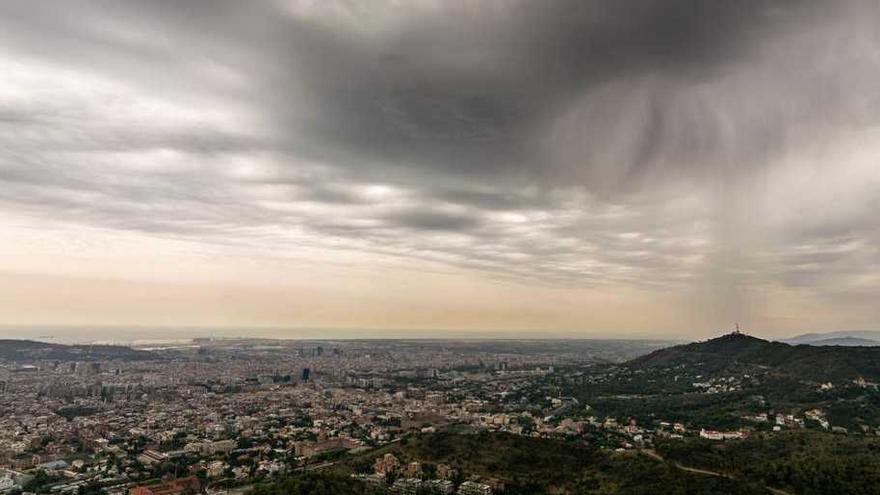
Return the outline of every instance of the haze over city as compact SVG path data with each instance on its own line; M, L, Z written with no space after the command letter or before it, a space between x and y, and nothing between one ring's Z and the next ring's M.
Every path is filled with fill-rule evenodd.
M170 327L167 333L286 337L428 336L629 337L687 338L712 336L738 322L761 336L780 337L813 331L878 329L880 288L880 4L874 2L722 1L329 1L41 2L2 0L0 12L0 337L74 337L101 329Z

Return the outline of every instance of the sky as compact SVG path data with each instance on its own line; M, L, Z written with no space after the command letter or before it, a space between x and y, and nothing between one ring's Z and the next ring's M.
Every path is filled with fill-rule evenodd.
M880 325L880 82L880 3L870 0L823 2L784 0L298 0L64 1L0 0L0 325L189 327L318 330L330 337L343 328L405 336L450 330L464 334L588 337L705 337L732 328L735 322L760 335L785 336L809 331L875 329Z

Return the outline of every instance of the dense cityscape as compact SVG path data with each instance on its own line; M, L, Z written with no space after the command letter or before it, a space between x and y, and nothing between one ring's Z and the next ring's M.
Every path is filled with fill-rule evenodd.
M154 351L139 357L160 360L42 361L3 364L0 385L0 461L7 469L3 491L24 487L56 493L79 493L84 487L122 494L137 484L166 475L197 474L212 487L227 487L311 466L313 460L344 452L360 452L395 442L411 432L430 432L450 425L546 436L582 431L583 423L576 424L562 413L569 408L582 410L574 399L551 397L529 400L555 368L629 355L652 344L624 348L611 342L580 352L557 353L526 345L507 351L493 351L493 345L398 342L286 344L282 342L205 341L188 346ZM376 469L380 475L396 466ZM38 471L40 478L23 473Z
M269 482L309 473L340 472L359 484L393 493L488 494L510 492L511 479L479 470L468 472L468 463L419 458L398 448L437 435L502 435L588 447L616 456L635 454L664 463L656 443L699 441L722 443L794 431L880 436L878 417L863 416L852 432L852 421L817 404L809 405L778 399L773 389L764 396L753 393L771 383L772 375L736 362L719 374L703 361L696 367L672 363L645 369L641 361L663 359L665 343L646 341L356 341L316 342L234 339L197 339L191 342L143 349L32 345L0 364L0 492L131 495L173 495L195 491L248 493ZM660 389L692 403L691 411L699 410L701 400L720 398L731 407L723 416L683 414L667 404L650 405ZM877 384L860 377L843 381L810 383L817 393L862 390L862 398L877 404ZM734 333L712 342L765 341ZM745 388L752 404L737 410Z

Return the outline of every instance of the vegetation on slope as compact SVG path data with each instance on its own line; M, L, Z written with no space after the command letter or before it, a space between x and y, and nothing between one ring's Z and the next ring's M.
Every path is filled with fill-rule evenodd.
M532 438L499 433L482 433L471 435L439 433L414 437L391 449L383 449L382 453L391 452L404 462L418 461L424 464L446 464L457 470L464 476L474 476L503 483L506 495L579 494L605 494L644 495L660 493L677 494L708 494L723 493L749 495L768 493L758 484L686 472L666 463L631 452L623 454L608 452L581 443ZM375 453L349 463L348 468L358 471L370 471Z
M876 494L880 485L880 438L866 437L851 437L804 431L794 431L770 435L759 434L742 441L720 443L693 439L686 441L671 441L658 445L658 451L668 459L686 465L735 474L744 478L804 495Z

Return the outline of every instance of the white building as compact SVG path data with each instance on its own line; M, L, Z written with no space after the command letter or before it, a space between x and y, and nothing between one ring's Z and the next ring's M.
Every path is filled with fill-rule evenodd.
M16 485L16 484L12 477L8 474L3 474L5 475L0 476L0 492L4 492L12 490Z
M458 490L458 495L492 495L492 488L488 485L471 481L466 481L461 484Z

